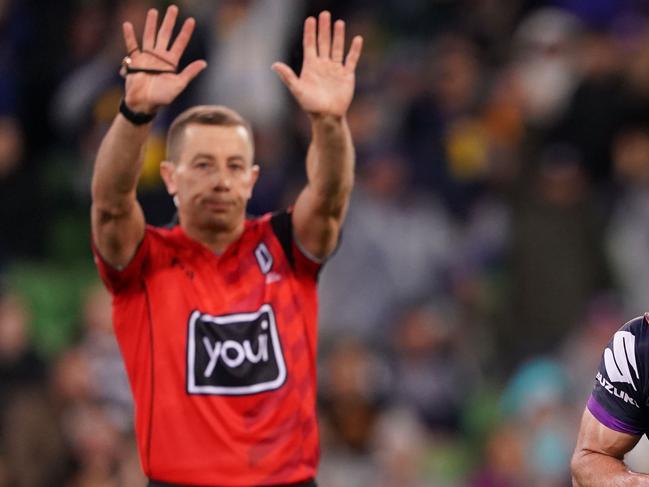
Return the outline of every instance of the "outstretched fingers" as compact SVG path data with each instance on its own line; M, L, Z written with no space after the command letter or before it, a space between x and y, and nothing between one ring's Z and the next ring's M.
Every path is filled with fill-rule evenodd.
M337 20L334 25L333 43L332 44L331 57L334 62L342 63L343 60L344 50L345 24L343 20Z
M185 67L179 74L180 79L185 83L185 86L195 78L200 72L206 68L207 64L206 60L198 60L194 61Z
M317 35L318 41L318 53L319 57L328 58L330 57L331 43L331 14L327 11L322 11L319 16L318 23L318 31Z
M360 36L355 36L352 42L348 53L345 62L345 69L349 72L353 73L355 70L359 59L361 54L363 43L363 38Z
M303 38L303 51L305 59L313 58L317 57L316 42L316 19L313 17L308 17L305 21L304 25Z
M179 60L187 46L192 35L195 27L196 21L192 18L188 18L184 23L179 33L171 47L169 52L172 57L176 62Z
M272 69L276 72L282 81L293 94L296 90L299 79L293 70L289 66L284 63L277 62L272 65Z
M178 14L178 8L174 5L170 5L167 10L164 17L158 33L155 48L159 50L167 50L177 18Z
M137 50L138 46L137 39L135 33L134 28L131 22L124 22L122 26L123 30L123 35L127 54Z
M147 13L144 29L143 38L142 49L152 50L154 47L156 34L156 30L158 17L158 13L157 9L151 8Z

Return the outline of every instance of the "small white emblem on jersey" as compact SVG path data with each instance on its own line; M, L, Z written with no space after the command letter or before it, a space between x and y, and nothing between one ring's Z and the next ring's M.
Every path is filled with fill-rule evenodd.
M604 359L606 371L609 378L612 382L627 383L631 385L637 391L634 381L633 376L639 380L639 376L636 363L635 350L635 336L631 333L627 331L619 331L615 333L613 340L613 350L606 348L604 354ZM634 374L630 371L632 367Z
M263 274L267 274L271 270L273 263L273 259L272 255L265 244L262 241L257 247L254 252L256 258L259 265L260 269Z
M282 279L282 275L276 272L271 272L266 275L266 284L272 284L272 283L280 281Z

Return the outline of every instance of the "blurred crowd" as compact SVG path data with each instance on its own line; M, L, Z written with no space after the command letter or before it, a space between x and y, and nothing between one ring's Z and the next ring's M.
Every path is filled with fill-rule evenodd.
M304 159L309 138L308 123L269 66L278 59L300 69L302 19L325 8L348 22L348 32L365 36L365 49L358 69L357 92L348 117L357 149L356 185L340 248L322 273L320 287L319 405L323 452L319 483L324 487L561 487L570 485L569 463L579 422L604 345L619 326L649 309L649 2L637 0L177 0L182 14L195 16L199 25L182 63L204 57L210 66L175 103L159 114L147 148L139 196L149 222L162 225L172 218L173 206L158 176L167 125L183 108L200 103L224 104L241 112L254 126L261 176L249 208L252 215L288 206L305 181ZM93 274L89 242L89 182L96 148L117 110L123 85L117 69L124 53L120 24L127 18L140 27L152 0L0 0L0 216L4 222L0 236L0 486L144 487L134 442L130 391L111 328L110 299ZM641 443L629 460L636 469L649 471L649 449Z

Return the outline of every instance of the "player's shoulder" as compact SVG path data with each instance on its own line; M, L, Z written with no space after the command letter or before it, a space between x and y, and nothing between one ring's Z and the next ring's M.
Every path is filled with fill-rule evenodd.
M628 321L624 324L614 333L609 342L607 349L611 349L606 354L613 352L620 356L625 355L637 359L638 363L642 363L649 367L649 312Z
M642 338L649 339L649 313L645 313L642 315L634 318L622 325L616 333L623 332L627 332L632 334L638 338Z

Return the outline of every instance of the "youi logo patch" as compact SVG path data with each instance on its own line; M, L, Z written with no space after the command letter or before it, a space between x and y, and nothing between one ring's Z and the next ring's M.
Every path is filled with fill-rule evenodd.
M187 365L187 389L190 394L237 395L253 394L276 389L283 385L287 374L274 314L271 305L265 304L257 312L214 316L195 311L190 316L188 326Z

